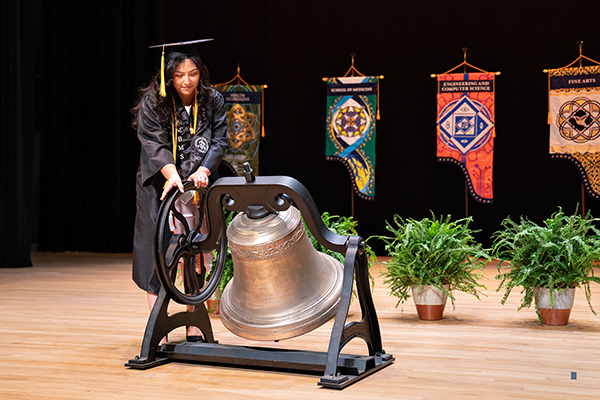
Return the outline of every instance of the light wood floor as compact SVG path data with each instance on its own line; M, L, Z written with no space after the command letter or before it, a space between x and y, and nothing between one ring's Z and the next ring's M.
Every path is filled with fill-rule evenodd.
M385 349L397 358L394 364L341 391L317 387L320 376L180 363L172 363L143 371L125 368L123 364L138 354L148 314L145 294L131 281L129 254L37 253L33 255L34 268L0 269L0 341L4 346L0 354L0 399L274 399L486 399L600 399L600 319L589 311L582 289L578 291L569 325L565 327L549 327L539 324L533 310L516 311L520 293L513 293L506 305L501 306L493 265L486 270L487 297L480 301L457 292L456 310L449 303L443 321L431 322L418 321L412 302L395 309L396 300L390 297L377 272L374 296ZM289 348L326 351L331 327L329 323L309 334L277 344ZM225 344L249 344L247 340L236 337L224 328L216 315L212 319L216 339ZM365 354L365 345L355 340L343 352ZM593 303L600 310L600 288L595 285ZM170 340L183 339L184 330L170 334ZM259 343L273 348L273 343ZM351 313L357 316L354 303Z

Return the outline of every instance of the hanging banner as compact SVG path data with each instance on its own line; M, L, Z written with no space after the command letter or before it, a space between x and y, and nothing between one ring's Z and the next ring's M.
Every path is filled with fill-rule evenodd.
M473 199L478 202L488 204L493 203L493 157L495 130L494 119L494 95L495 73L476 72L456 74L458 73L437 75L438 83L437 106L437 159L441 162L451 162L459 166L464 173L468 189Z
M237 176L242 176L244 172L243 162L249 162L256 176L259 173L259 148L262 126L263 98L262 87L258 85L217 85L216 89L223 94L226 105L227 128L229 135L229 145L222 160Z
M358 77L349 77L327 78L326 160L340 160L346 167L350 174L354 191L360 198L367 200L374 200L375 166L375 135L377 108L378 84L378 77Z
M548 70L549 78L549 113L550 135L550 153L552 158L562 158L570 160L578 170L583 184L587 194L595 200L600 200L600 65L591 67L567 68Z

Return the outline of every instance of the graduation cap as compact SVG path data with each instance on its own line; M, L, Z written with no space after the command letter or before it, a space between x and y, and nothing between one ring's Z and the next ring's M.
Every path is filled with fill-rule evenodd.
M167 56L168 60L181 56L190 57L200 57L195 44L215 40L212 38L208 39L202 39L190 41L186 41L150 46L148 48L157 48L162 47L161 66L161 81L160 92L161 96L165 97L166 93L164 73L165 55L165 47L170 48Z

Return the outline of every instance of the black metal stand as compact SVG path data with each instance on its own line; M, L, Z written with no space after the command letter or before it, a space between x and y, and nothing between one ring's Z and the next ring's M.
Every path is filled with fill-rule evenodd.
M341 389L389 365L394 361L394 357L383 350L379 326L369 286L368 265L364 241L358 236L341 236L334 233L325 226L307 189L292 177L254 177L250 170L245 177L234 177L222 178L215 182L206 195L208 233L202 235L196 230L191 230L177 239L178 247L172 251L172 255L197 254L201 251L220 249L216 262L215 271L203 289L189 295L183 294L173 287L172 281L174 257L167 257L161 230L157 228L156 249L157 268L164 288L161 292L148 321L140 355L128 362L126 366L137 369L146 369L171 361L191 361L201 363L300 371L308 373L324 373L317 385L328 388ZM250 207L261 206L272 212L285 210L293 204L298 207L314 237L325 247L345 254L344 273L340 300L327 352L320 352L226 345L216 343L209 318L203 303L212 293L221 277L224 261L221 254L226 247L222 206L231 211L244 211ZM157 346L161 339L174 329L181 326L198 326L206 339L205 343L193 342L169 343ZM355 279L362 316L360 321L346 324ZM341 353L342 348L355 337L366 341L369 355L350 355ZM196 306L194 312L184 312L169 316L166 310L171 299ZM159 213L158 227L162 223L174 201L180 194L175 191L165 201ZM196 282L187 287L203 287ZM194 189L188 184L186 190Z
M175 329L179 327L188 326L196 326L201 330L207 343L217 343L214 339L211 323L205 307L203 304L196 306L193 312L187 311L177 313L173 315L168 315L168 306L171 298L162 287L148 321L144 336L140 355L130 360L124 365L136 369L146 369L169 362L170 358L165 356L163 352L166 345L158 346L162 338Z

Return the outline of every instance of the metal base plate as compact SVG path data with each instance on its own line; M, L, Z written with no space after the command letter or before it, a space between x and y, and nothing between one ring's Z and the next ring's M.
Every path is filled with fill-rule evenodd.
M279 370L289 370L315 374L322 374L325 369L327 352L320 352L245 346L228 345L213 343L182 342L163 344L158 352L162 358L151 363L145 365L143 360L132 359L126 366L136 369L144 369L172 361L187 361L206 364L261 368ZM345 354L340 354L338 358L338 374L334 376L323 376L317 384L327 388L341 389L391 364L395 360L392 355L385 354L381 356L368 356Z
M154 360L150 361L144 358L136 357L137 358L131 359L124 366L134 369L144 370L147 369L168 363L171 361L169 358L158 358Z

